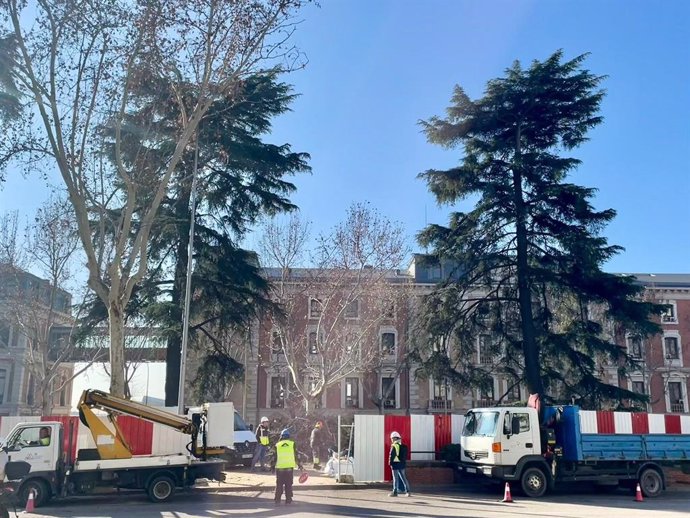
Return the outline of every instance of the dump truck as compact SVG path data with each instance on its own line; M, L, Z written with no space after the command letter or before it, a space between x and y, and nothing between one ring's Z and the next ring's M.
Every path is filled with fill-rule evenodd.
M80 421L89 429L95 448L76 449L72 443L73 433L60 422L43 421L18 424L12 429L2 447L10 463L24 462L30 464L30 471L17 480L10 480L20 503L24 503L32 492L36 506L44 505L51 498L79 494L87 494L100 487L141 490L145 491L152 502L168 501L176 489L192 486L198 479L224 480L224 461L220 458L225 452L225 445L233 445L234 409L232 403L208 403L190 417L182 416L160 409L127 400L96 390L84 390L78 406ZM119 415L132 416L163 425L190 436L186 452L162 455L134 455L117 422ZM104 422L96 413L96 409L104 412L107 418Z
M635 489L639 482L643 496L656 497L667 487L663 467L676 467L690 473L690 416L606 411L586 411L574 405L545 408L540 422L537 407L495 407L470 409L466 414L461 439L461 461L458 467L465 475L515 483L528 497L539 497L555 487L574 482L588 481L609 488L621 486Z

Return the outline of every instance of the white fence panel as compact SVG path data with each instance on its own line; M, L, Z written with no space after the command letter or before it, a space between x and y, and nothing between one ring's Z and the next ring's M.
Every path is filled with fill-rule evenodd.
M615 434L632 434L632 415L628 412L614 412L614 418Z
M410 440L411 460L434 460L435 456L434 453L414 453L417 452L435 452L435 446L434 421L434 415L417 415L415 414L410 416L411 439Z
M375 482L384 480L384 416L380 415L354 415L355 449L354 462L355 482Z
M465 419L464 415L453 414L451 417L451 442L454 444L459 444L461 439L462 430L464 426Z
M684 434L690 434L690 416L681 416L681 433Z
M588 411L582 410L579 412L580 422L580 429L581 433L594 434L598 433L597 416L595 411Z
M190 442L191 436L177 431L168 427L155 423L153 427L152 450L152 455L165 455L183 453L187 453L186 445Z
M665 434L666 432L665 419L663 414L648 414L649 434Z

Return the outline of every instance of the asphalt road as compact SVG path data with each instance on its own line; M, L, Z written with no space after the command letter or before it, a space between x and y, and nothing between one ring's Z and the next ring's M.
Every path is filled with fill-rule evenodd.
M220 492L210 489L178 494L169 503L157 505L149 503L143 495L136 494L105 496L57 501L24 517L41 518L164 518L270 517L289 516L295 518L312 518L333 516L386 518L441 517L542 517L565 518L597 517L616 518L665 518L690 516L690 492L669 492L656 499L648 499L641 503L635 502L629 493L595 494L585 491L557 495L535 500L514 496L514 503L506 504L499 501L502 496L496 488L478 487L455 491L417 493L410 497L389 498L385 489L327 490L295 491L295 503L275 505L269 492Z

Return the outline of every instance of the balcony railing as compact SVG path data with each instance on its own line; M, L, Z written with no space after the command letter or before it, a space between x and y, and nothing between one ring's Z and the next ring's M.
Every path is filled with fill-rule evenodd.
M676 323L677 321L677 319L675 315L662 315L661 319L662 321L662 323Z
M358 408L359 404L358 399L354 398L346 398L345 403L346 408Z
M452 400L437 399L429 400L428 407L429 412L447 412L452 411Z
M673 413L683 413L685 412L685 408L684 403L680 402L682 403L671 403L670 407L670 411Z

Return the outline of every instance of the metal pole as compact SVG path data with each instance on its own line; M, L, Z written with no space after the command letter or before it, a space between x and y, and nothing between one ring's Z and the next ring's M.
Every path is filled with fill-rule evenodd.
M195 145L195 152L192 176L191 197L191 211L188 250L188 255L186 279L184 309L183 318L183 331L181 349L179 386L178 391L178 413L184 416L184 401L186 369L186 360L188 343L189 325L189 316L191 296L191 286L193 267L194 233L195 221L198 153L198 129L197 132L197 141Z
M337 439L338 446L337 444L337 452L336 456L337 462L337 471L336 482L340 482L340 466L341 458L340 460L341 444L341 416L339 413L337 421L338 428Z

